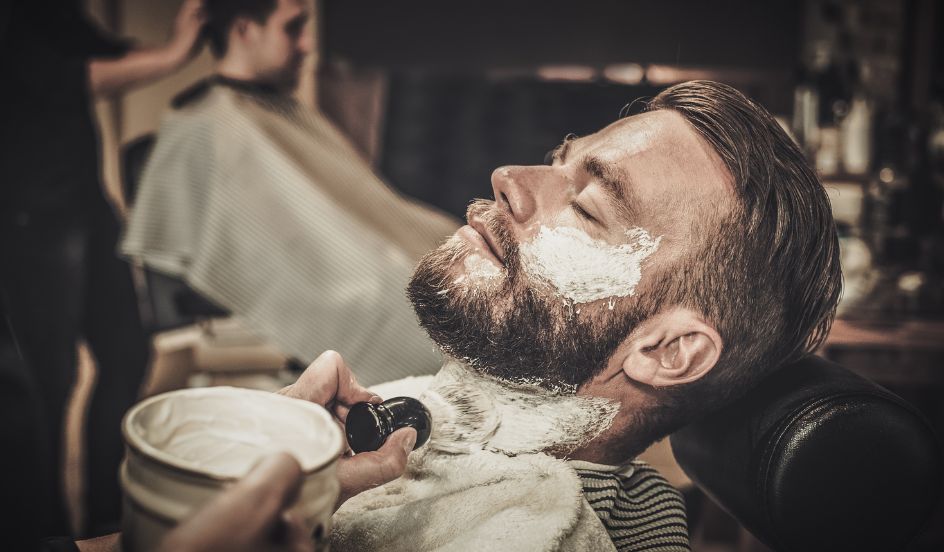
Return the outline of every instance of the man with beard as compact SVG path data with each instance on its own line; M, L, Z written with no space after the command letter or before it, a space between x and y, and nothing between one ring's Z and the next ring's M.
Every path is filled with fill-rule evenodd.
M736 398L778 367L813 351L828 333L840 289L838 245L828 198L802 153L765 110L727 85L697 80L672 87L656 96L645 113L617 121L591 136L564 139L547 166L499 167L492 176L495 201L475 201L467 212L468 225L420 262L408 290L421 324L451 359L421 397L433 410L434 430L428 446L412 454L405 477L351 499L335 516L334 542L338 549L454 548L688 550L683 501L665 481L634 458L653 442ZM583 499L575 506L568 502L570 476L579 476ZM583 515L589 504L596 516Z

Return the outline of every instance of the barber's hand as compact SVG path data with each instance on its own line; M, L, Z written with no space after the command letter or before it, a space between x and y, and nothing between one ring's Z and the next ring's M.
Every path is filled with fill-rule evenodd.
M314 551L313 540L307 534L301 521L287 511L297 498L303 477L302 469L292 456L283 452L266 457L247 475L200 510L192 517L169 533L160 544L159 552L204 552L224 550L234 552L252 552L273 544L293 552Z
M172 35L167 45L177 64L182 64L191 59L198 53L201 45L199 41L201 30L206 21L206 13L204 7L204 0L185 0L182 5L175 19L172 31Z
M382 403L381 398L358 384L354 376L340 355L334 351L325 351L303 373L295 383L278 392L290 397L311 401L321 405L333 413L342 427L351 406L359 402ZM384 484L401 476L405 470L408 454L412 451L417 435L413 428L404 428L392 433L382 447L376 451L343 456L338 462L338 476L341 490L338 505L353 496L365 490Z

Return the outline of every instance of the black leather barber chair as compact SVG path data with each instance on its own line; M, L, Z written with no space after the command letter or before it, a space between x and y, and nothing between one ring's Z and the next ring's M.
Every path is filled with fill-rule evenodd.
M671 442L677 461L693 482L761 541L778 552L901 551L924 529L941 497L943 459L940 444L926 419L904 400L840 366L815 356L780 369L744 398L717 413L672 435Z
M188 287L182 279L148 269L145 265L145 300L150 312L145 316L147 329L153 333L181 327L213 318L229 316L229 312L206 299ZM156 139L154 134L145 134L129 142L123 147L121 156L124 192L129 205L133 203L143 169Z

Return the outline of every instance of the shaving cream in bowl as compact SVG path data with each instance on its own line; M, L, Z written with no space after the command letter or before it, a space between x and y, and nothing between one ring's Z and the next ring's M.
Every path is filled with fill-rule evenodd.
M177 390L150 398L132 408L124 418L122 428L128 453L119 473L124 495L122 526L122 549L133 552L155 549L165 534L228 486L248 473L259 460L277 451L289 452L300 462L305 477L295 509L316 541L327 542L331 514L339 493L339 486L335 474L336 462L342 451L342 436L336 421L324 408L316 404L267 392L226 387Z

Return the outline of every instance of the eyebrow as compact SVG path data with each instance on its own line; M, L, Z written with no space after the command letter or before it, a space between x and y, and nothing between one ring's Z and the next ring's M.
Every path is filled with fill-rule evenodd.
M565 136L561 144L554 149L552 153L552 159L555 161L562 162L564 161L572 143L578 137L572 133Z
M639 199L634 194L631 178L626 172L614 164L605 162L597 156L587 155L582 161L581 166L584 171L599 180L608 202L617 212L619 217L625 220L633 220L637 214L635 208ZM571 143L578 137L573 134L568 134L552 153L552 158L558 162L565 162Z
M635 216L635 207L637 203L637 199L634 194L629 175L619 167L613 164L605 162L596 156L588 155L583 160L581 164L583 170L600 181L603 190L611 206L615 209L623 220L632 220Z
M302 11L297 15L293 17L286 22L285 27L287 29L291 27L298 28L302 26L307 23L308 17L308 12Z

